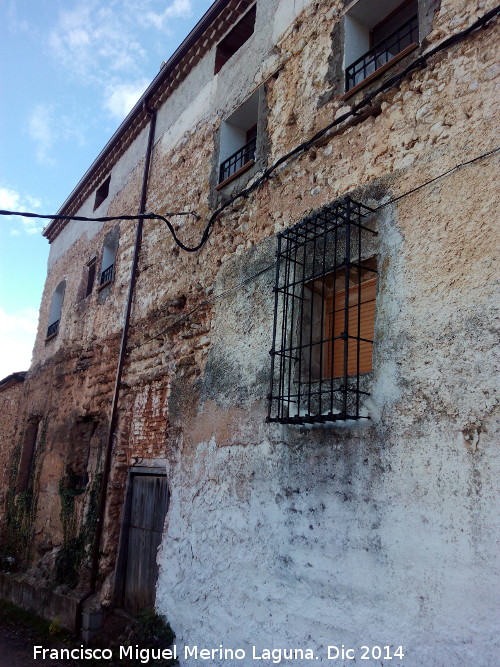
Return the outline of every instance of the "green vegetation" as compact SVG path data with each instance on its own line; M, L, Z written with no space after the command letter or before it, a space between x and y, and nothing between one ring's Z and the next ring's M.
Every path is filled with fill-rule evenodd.
M86 556L87 547L92 544L98 517L98 501L102 478L102 474L97 474L88 496L88 504L85 519L77 535L75 535L76 529L75 497L85 492L80 488L77 476L68 471L66 476L60 481L59 492L61 499L61 519L63 527L64 542L56 558L55 579L57 583L67 585L73 590L79 582L79 574L80 568Z
M164 616L159 614L153 609L143 609L136 617L136 622L127 644L134 645L138 645L141 649L145 648L152 649L163 649L171 646L175 639L175 634ZM164 667L169 667L178 664L177 659L154 660L150 663Z
M16 570L28 565L29 551L33 541L33 528L38 502L38 484L41 467L40 462L46 444L47 422L45 419L41 425L33 456L27 488L16 494L16 483L22 450L22 440L14 449L9 477L9 484L6 495L6 525L0 551L0 568L4 570Z

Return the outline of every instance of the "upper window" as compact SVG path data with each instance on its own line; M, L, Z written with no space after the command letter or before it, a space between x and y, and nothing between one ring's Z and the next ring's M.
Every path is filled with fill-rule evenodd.
M115 274L115 263L117 248L117 241L115 237L111 237L103 246L103 252L99 284L100 288L112 282Z
M107 198L109 193L110 179L109 175L106 180L98 187L96 191L94 205L93 210L95 211Z
M375 76L388 66L395 57L400 58L416 46L419 40L418 11L418 0L408 0L401 4L400 0L386 0L376 3L371 0L360 0L345 14L345 46L344 53L345 75L345 88L348 92L370 77Z
M66 284L66 280L62 280L58 285L53 295L49 317L47 333L47 338L51 338L57 335L59 331L59 327L63 303Z
M215 65L215 73L217 73L223 66L240 48L250 37L254 31L256 12L256 5L254 5L245 15L231 30L221 41L217 46L216 50Z
M221 123L220 132L220 151L219 184L231 180L254 164L257 141L258 105L259 95L257 91L229 117Z
M275 290L275 309L273 335L271 380L268 421L293 424L320 423L362 418L362 398L369 393L366 373L372 370L372 354L374 334L376 281L377 272L372 239L376 233L370 226L369 217L372 210L348 198L327 207L278 235L277 274Z

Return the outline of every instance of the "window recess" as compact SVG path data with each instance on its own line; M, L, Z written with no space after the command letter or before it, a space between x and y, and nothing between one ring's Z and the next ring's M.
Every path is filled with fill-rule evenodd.
M96 191L94 205L93 210L95 211L107 198L109 194L110 176L108 176L104 182L98 187Z
M256 5L253 6L222 40L217 46L216 51L214 73L218 73L223 66L241 47L250 37L254 31L256 12Z
M391 64L405 55L419 44L418 0L409 0L401 4L396 0L385 0L374 10L372 0L360 0L345 14L345 47L344 51L345 73L345 91L350 91L367 79L375 77Z
M58 285L53 295L49 316L48 327L47 329L46 340L54 338L59 332L59 327L63 304L66 285L66 280L62 280Z
M374 238L376 234L370 221L371 209L347 197L315 213L303 221L278 235L275 301L268 421L286 424L310 424L362 418L362 398L369 395L367 374L372 368L377 270L375 257Z
M117 241L113 238L104 244L99 284L99 290L113 281L115 273L115 266L117 247Z
M257 90L253 95L240 106L234 113L221 123L220 131L219 174L219 189L240 175L254 164L256 155L258 126L258 104L259 94Z

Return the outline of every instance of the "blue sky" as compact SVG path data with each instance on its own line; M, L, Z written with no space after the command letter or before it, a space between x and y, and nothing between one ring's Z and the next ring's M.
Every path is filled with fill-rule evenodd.
M0 50L0 209L55 213L158 71L162 61L167 59L209 7L213 0L0 0L0 23L3 27ZM0 217L0 379L9 374L29 367L46 270L49 244L40 234L44 223L24 218L4 218Z

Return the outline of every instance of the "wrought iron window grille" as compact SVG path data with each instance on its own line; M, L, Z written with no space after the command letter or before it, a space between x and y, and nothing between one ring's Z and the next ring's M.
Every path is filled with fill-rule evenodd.
M413 43L418 42L419 37L418 22L418 15L414 15L394 31L346 68L345 73L345 90L348 91L361 82Z
M48 326L47 332L47 336L45 337L49 338L54 336L58 334L60 321L59 319Z
M242 167L250 161L255 159L256 145L256 137L254 137L241 148L221 163L219 174L219 183L221 183L235 173Z
M100 283L101 286L107 283L112 281L114 273L114 264L111 265L101 272Z
M364 418L360 413L362 396L369 396L367 372L371 370L377 269L374 257L376 250L374 240L377 234L370 219L373 210L347 197L316 212L301 222L278 234L278 243L275 288L275 304L268 416L266 421L287 424L314 424Z

